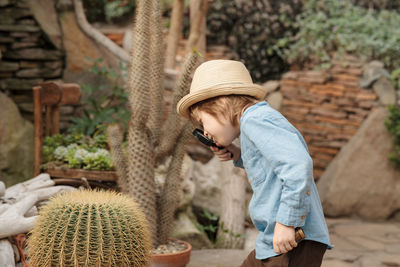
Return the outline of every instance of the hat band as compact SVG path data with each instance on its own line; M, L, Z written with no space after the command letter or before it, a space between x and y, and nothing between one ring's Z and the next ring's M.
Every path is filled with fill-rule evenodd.
M210 89L223 86L226 87L224 86L235 85L243 85L248 83L238 82L226 82L224 83L220 83L212 85L207 84L201 87L197 88L196 92L197 91L199 91L205 89L205 88Z

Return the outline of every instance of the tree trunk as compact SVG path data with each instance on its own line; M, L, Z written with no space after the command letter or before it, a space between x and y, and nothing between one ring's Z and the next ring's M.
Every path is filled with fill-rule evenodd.
M174 0L171 18L171 22L168 36L166 56L165 64L165 68L174 69L176 64L176 55L178 47L179 39L181 34L184 9L184 0Z
M129 61L129 54L124 49L120 47L108 38L98 30L89 24L87 20L84 12L83 5L81 0L73 0L77 22L82 31L94 41L104 47L117 57L123 62L128 63Z
M206 21L205 17L208 9L209 4L208 0L190 0L190 34L187 42L186 49L186 54L194 49L195 49L199 52L204 56L206 51L206 40L205 36L206 28Z
M216 246L220 248L229 248L242 249L244 244L244 237L245 205L245 201L246 179L244 170L232 166L232 162L221 162L221 199L222 203L221 208L221 213L219 221L219 225ZM232 179L232 173L238 174L236 173L240 172L239 179Z

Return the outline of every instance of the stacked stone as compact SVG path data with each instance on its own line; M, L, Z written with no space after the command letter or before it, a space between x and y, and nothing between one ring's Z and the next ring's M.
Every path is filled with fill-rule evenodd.
M19 108L24 118L33 121L33 100L32 87L43 81L50 80L56 80L61 78L64 64L64 53L56 48L49 40L38 24L26 2L19 0L8 0L6 1L0 1L0 48L1 52L0 69L0 89L12 98ZM67 118L73 111L73 107L63 107L59 112ZM61 127L64 127L61 121Z
M308 145L309 150L314 162L314 177L316 180L320 177L327 166L335 156L344 144L346 144L356 132L363 121L375 106L378 105L377 96L373 90L360 88L359 84L363 73L362 67L362 63L356 59L351 57L344 59L333 60L331 69L320 71L290 71L283 76L280 85L280 90L283 95L283 100L281 112L303 135Z

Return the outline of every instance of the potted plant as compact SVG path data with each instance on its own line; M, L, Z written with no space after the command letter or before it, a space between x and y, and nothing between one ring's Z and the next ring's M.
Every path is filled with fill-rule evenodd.
M179 99L188 92L190 76L196 65L198 57L197 53L193 52L187 57L174 89L172 109L163 125L164 98L163 94L164 90L163 47L159 1L155 0L149 1L142 1L137 2L136 24L131 55L131 61L127 88L131 112L131 116L128 126L127 143L128 143L126 155L122 147L123 135L117 125L110 125L107 129L107 139L109 143L113 160L118 176L118 184L121 190L134 198L142 208L149 223L152 235L154 248L161 244L168 244L169 236L173 226L174 214L178 205L182 179L180 175L184 152L184 146L192 128L189 122L182 120L176 112L176 105ZM164 185L160 192L156 192L155 173L155 168L160 161L170 155L171 160ZM189 260L190 250L189 244L184 252L178 253L186 259L183 263L172 265L171 266L185 266ZM160 259L165 256L153 256L153 266L161 266ZM177 257L177 255L166 255L172 257ZM169 266L164 262L162 266Z
M140 267L149 265L150 257L148 252L151 247L151 238L147 221L142 211L134 200L129 196L111 191L78 190L56 196L43 206L28 239L28 246L29 264L34 267L61 266L133 266Z

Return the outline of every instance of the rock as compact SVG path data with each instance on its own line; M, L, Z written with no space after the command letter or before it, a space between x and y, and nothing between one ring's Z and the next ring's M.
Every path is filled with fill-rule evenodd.
M62 69L60 68L54 68L56 69L48 68L29 68L31 69L26 69L20 70L16 72L16 77L27 78L41 78L39 77L48 78L59 78L61 77Z
M15 103L8 97L4 94L0 92L0 105L2 109L2 116L0 116L0 178L5 182L7 187L25 180L33 176L33 155L34 149L33 142L34 130L32 124L22 118Z
M272 81L268 81L261 85L266 88L267 95L279 89L280 85L280 82L275 80L270 80Z
M15 71L19 69L19 64L15 62L0 61L0 72Z
M189 215L185 212L179 212L177 218L174 223L175 223L174 227L171 234L172 237L189 242L192 245L193 249L199 249L212 248L212 244L205 234L198 230L193 222L190 217L194 218L193 214Z
M390 75L384 68L384 64L378 61L372 61L364 66L363 69L363 75L361 79L360 80L360 87L363 88L367 88L371 86L371 84L380 78L383 77L390 79Z
M250 227L252 228L246 228L245 231L245 235L246 237L244 246L244 250L248 251L249 254L255 247L256 238L260 232L254 227Z
M18 31L25 32L40 32L40 28L38 26L30 25L17 24L11 25L6 25L2 24L4 25L0 25L0 31L13 32L20 32Z
M64 82L75 82L82 85L81 80L88 73L87 69L93 65L89 59L94 60L101 58L103 59L102 64L112 67L118 68L120 62L117 58L104 48L98 46L82 32L77 23L75 15L73 11L59 12L59 18L63 35L63 41L66 57L66 65L65 72L77 75L69 80Z
M400 170L395 168L392 162L388 161L388 155L394 148L393 139L384 126L384 121L388 115L388 111L383 106L375 109L363 123L357 132L347 144L343 147L330 164L320 179L317 184L325 214L328 216L341 216L356 215L363 218L374 219L386 219L397 210L400 208L400 199L397 194L400 190Z
M47 50L39 48L27 48L29 49L24 49L12 51L7 51L4 53L3 58L11 59L34 60L56 60L61 59L63 55L62 51L58 50Z
M0 197L2 197L6 194L5 193L6 188L4 182L0 181Z
M0 80L0 88L5 90L9 89L18 90L32 90L33 87L37 85L44 80L42 79L22 79L10 78L8 79L4 79Z
M12 244L6 239L1 239L0 242L0 261L2 265L3 266L10 267L14 267L15 265L14 255L14 251L12 247Z
M193 180L195 184L195 193L193 198L192 205L200 210L206 209L210 212L214 214L221 214L221 184L219 172L220 167L220 163L217 157L213 157L208 163L204 164L197 162L194 163L193 172ZM233 180L236 177L232 177Z
M267 101L271 106L273 108L277 110L280 110L283 101L283 97L282 93L278 91L279 92L273 92L267 96Z
M6 6L10 4L10 0L0 0L0 7Z
M395 89L391 80L386 77L381 77L373 84L373 88L375 92L378 96L381 103L386 106L390 105L394 105L396 101L396 93Z
M2 8L0 11L0 24L7 24L11 25L17 20L24 17L30 16L33 14L32 13L29 9L21 8L13 8L7 7L9 8Z
M27 2L32 12L34 17L39 24L41 28L46 34L49 38L49 39L57 49L63 49L62 42L62 35L60 27L57 19L57 15L54 4L54 0L28 0Z
M212 267L227 267L238 266L246 259L248 255L247 251L243 250L235 249L209 249L205 250L192 250L190 261L186 267L205 267L203 266Z

